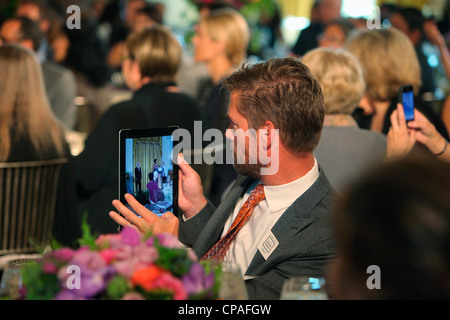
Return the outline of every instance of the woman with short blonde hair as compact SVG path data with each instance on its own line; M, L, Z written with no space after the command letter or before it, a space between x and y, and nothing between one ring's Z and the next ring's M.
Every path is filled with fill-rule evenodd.
M323 48L319 48L309 52L302 58L302 62L306 64L314 75L321 85L324 96L325 104L326 114L351 114L358 105L365 91L365 83L361 67L357 59L351 54L343 50L335 50Z
M140 32L131 33L126 42L126 49L129 59L137 62L142 77L150 77L152 82L167 82L176 80L176 75L180 66L182 53L182 49L180 44L167 28L158 24Z
M301 60L307 65L320 84L324 97L326 113L320 141L314 153L319 163L324 170L332 186L338 191L370 166L383 158L386 153L386 137L381 133L359 128L352 114L365 92L365 84L360 64L352 54L343 50L323 48L311 50Z
M204 29L209 37L214 42L219 42L224 44L224 51L233 66L240 66L243 62L246 56L246 52L250 37L249 27L244 17L235 10L227 8L228 9L221 9L213 12L204 18L199 23L199 27Z

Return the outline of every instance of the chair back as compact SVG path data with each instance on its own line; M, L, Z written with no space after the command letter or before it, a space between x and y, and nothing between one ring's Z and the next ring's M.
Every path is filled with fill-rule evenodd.
M36 252L36 248L45 248L51 241L60 173L63 166L69 161L66 157L57 159L21 162L0 163L0 255Z

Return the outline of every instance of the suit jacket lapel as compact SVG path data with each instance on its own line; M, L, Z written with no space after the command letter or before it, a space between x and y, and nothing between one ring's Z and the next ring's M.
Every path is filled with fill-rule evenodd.
M246 275L256 275L260 274L258 271L264 263L269 263L289 251L289 247L285 243L289 243L289 239L306 227L314 220L309 217L311 211L315 206L326 194L329 190L329 182L324 174L323 169L319 167L320 175L314 184L288 208L286 210L271 230L273 234L277 239L279 243L277 248L271 253L266 262L258 249L247 270Z

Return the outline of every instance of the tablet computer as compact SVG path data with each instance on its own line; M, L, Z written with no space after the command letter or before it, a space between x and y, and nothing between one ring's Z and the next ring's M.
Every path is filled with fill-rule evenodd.
M141 204L156 214L161 215L165 212L170 211L177 215L178 213L178 166L174 161L177 155L173 156L174 142L172 136L173 132L179 127L172 126L170 127L134 129L123 129L119 131L119 200L131 210L134 211L128 204L123 196L127 193L132 194Z

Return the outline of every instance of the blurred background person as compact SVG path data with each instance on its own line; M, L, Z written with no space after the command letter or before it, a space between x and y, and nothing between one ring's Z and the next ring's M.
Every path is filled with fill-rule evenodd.
M202 96L202 92L204 89L205 84L210 83L211 76L204 61L198 61L194 58L193 53L190 47L186 46L184 52L180 69L178 76L178 84L181 91L187 94L195 99L199 99L199 96ZM202 19L209 15L212 11L218 10L226 8L234 9L233 5L226 1L216 1L200 0L195 2L199 17L199 19ZM192 45L192 37L190 41Z
M353 114L360 127L377 131L387 134L390 127L390 115L396 109L398 100L398 92L401 86L409 84L413 86L415 96L414 100L415 108L422 112L435 126L444 137L448 138L448 133L441 119L428 104L422 101L418 95L421 84L420 67L415 50L409 38L396 28L391 27L386 29L358 30L348 38L345 48L357 57L361 65L366 85L366 91L359 105Z
M54 52L48 40L47 36L51 26L50 15L48 6L42 1L30 0L23 0L18 3L16 10L16 16L29 18L37 23L38 28L44 36L39 47L36 51L41 61L48 60L52 61L54 56Z
M219 129L225 138L225 131L228 127L229 121L227 117L229 98L229 93L222 86L221 79L229 75L239 68L245 60L250 37L249 27L246 20L238 11L228 8L214 10L201 19L196 27L195 34L192 40L194 47L194 61L206 63L210 78L202 87L198 100L201 107L204 108L207 120L212 128ZM224 142L223 164L215 164L214 175L209 196L211 201L214 205L219 205L222 194L225 190L234 180L237 176L232 164L226 163L225 154L226 142Z
M88 221L93 231L103 233L112 233L117 231L117 225L112 221L105 220L105 214L114 208L111 203L118 195L118 182L117 171L119 158L118 149L119 130L125 128L145 128L171 126L176 126L187 129L194 137L194 121L203 121L198 105L187 95L178 92L175 81L177 72L181 61L182 49L178 41L166 27L156 25L150 28L130 34L126 42L126 57L121 65L127 86L134 92L132 98L111 106L101 117L91 133L86 138L84 151L75 158L75 169L80 212L88 212Z
M0 99L2 103L0 110L0 162L18 162L51 159L65 157L69 159L69 164L62 168L57 197L53 235L57 241L62 244L72 246L76 245L75 241L80 235L79 220L74 209L76 205L75 198L75 183L70 151L64 137L64 128L62 124L55 116L51 110L45 90L41 68L36 56L32 51L17 45L1 45L0 50Z
M309 26L301 31L297 40L291 50L291 55L297 57L301 57L309 51L318 47L318 37L324 30L326 24L331 21L342 17L341 16L342 0L317 0L312 11L316 11L317 17L312 20Z
M127 20L130 32L139 31L152 26L155 24L163 24L163 15L157 4L151 3L144 3L142 6L142 1L134 0L129 3L127 9ZM112 45L108 53L107 59L109 66L115 69L120 68L124 54L125 46L125 39L116 42Z
M336 49L343 48L345 44L346 40L352 30L353 31L355 29L355 25L351 21L347 19L336 19L338 20L333 20L326 24L323 33L319 34L318 39L318 46L321 47Z
M380 300L407 299L450 299L450 280L448 271L450 267L450 190L450 164L421 153L392 159L374 168L363 175L337 198L333 208L333 216L338 248L336 259L329 267L327 279L330 289L330 295L335 299ZM374 283L378 271L380 288L369 290L368 283ZM369 266L376 266L378 270L369 272Z
M428 62L428 56L424 54L423 44L425 39L423 29L424 19L421 10L414 8L404 7L406 8L399 8L392 13L389 19L393 27L397 28L405 34L411 41L414 47L417 56L421 71L421 85L418 94L422 100L434 102L434 95L436 88L436 83L434 71Z
M314 153L318 161L324 169L331 184L338 191L346 184L357 177L369 166L382 160L386 154L386 137L381 133L359 128L352 115L365 91L365 84L361 67L357 59L347 51L325 48L320 48L309 51L301 61L306 64L321 85L325 103L325 118L320 141Z
M447 80L450 81L450 52L447 43L444 36L439 29L437 23L433 20L426 20L423 26L425 35L428 39L433 45L437 47L440 55L440 61L444 69ZM441 112L441 117L446 127L448 132L450 132L450 95L447 95L444 101ZM450 4L448 7L450 8Z
M45 87L52 111L60 120L64 125L67 130L74 130L76 126L78 118L78 108L74 101L77 94L77 83L74 74L70 69L46 59L39 58L44 80ZM44 38L36 22L25 17L17 17L6 20L2 25L0 29L0 35L3 40L4 44L18 44L37 53Z
M442 160L450 162L450 148L448 147L449 141L442 136L436 129L432 123L419 111L415 109L415 120L406 123L404 113L401 104L398 104L397 109L391 115L391 120L392 126L387 135L388 143L388 155L404 155L409 153L416 146L416 142L418 142L427 148L431 154Z
M199 21L192 41L194 46L194 59L199 62L204 62L207 66L211 80L204 86L199 98L200 105L204 107L209 121L211 122L211 126L220 130L224 133L228 125L226 116L229 98L229 94L222 90L221 78L229 75L242 65L245 61L249 38L249 32L248 25L244 17L238 12L232 9L222 9L214 11Z

